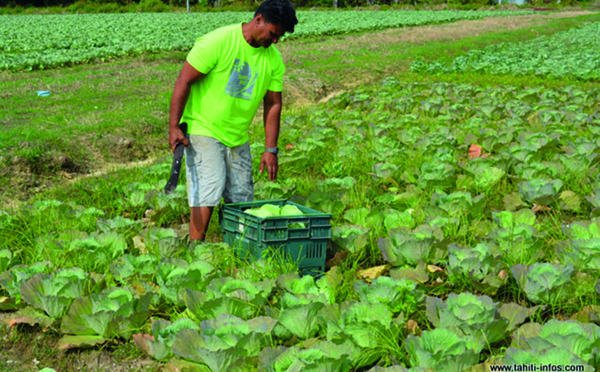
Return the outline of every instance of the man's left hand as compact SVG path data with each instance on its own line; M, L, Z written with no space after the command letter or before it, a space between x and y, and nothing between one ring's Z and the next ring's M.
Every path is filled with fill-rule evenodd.
M261 159L259 172L262 173L266 167L270 181L276 181L277 177L278 165L278 157L272 153L264 152Z

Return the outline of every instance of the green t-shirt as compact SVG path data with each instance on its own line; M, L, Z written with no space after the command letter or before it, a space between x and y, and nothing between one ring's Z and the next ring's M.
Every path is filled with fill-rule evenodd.
M189 97L180 122L188 122L188 133L215 138L231 148L248 142L248 128L267 91L282 92L284 65L279 51L272 45L267 48L250 46L244 38L241 23L220 28L199 38L187 56L187 62L197 70L207 76L192 85Z

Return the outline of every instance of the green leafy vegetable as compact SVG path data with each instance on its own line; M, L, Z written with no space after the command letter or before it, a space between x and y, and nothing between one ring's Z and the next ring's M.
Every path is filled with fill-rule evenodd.
M418 310L419 307L424 304L425 297L423 293L417 289L416 283L403 279L395 279L384 276L380 276L374 280L370 285L360 281L356 281L354 285L356 291L362 303L383 304L394 314L403 313L406 317Z
M445 302L433 297L427 297L427 314L428 318L436 327L456 330L458 334L463 334L471 337L472 349L479 353L487 344L494 343L501 340L505 337L508 326L508 321L500 316L498 309L498 304L493 302L491 298L487 296L478 296L468 293L462 293L458 295L454 294L450 294Z
M563 300L571 295L571 290L570 281L575 269L572 265L565 265L545 263L536 263L528 266L520 264L512 267L511 271L519 287L526 295L529 300L535 303L541 303L552 304Z
M478 363L479 358L479 354L470 348L466 340L448 329L439 328L429 331L424 331L420 337L409 335L405 342L406 348L408 352L410 360L412 366L427 368L435 371L444 372L460 372Z
M531 203L543 205L551 205L557 201L560 195L560 191L563 185L562 181L558 179L553 180L539 179L528 181L523 181L518 184L519 191L523 198Z
M107 339L118 337L130 338L136 330L143 326L150 315L149 309L156 295L152 293L148 293L142 296L135 296L130 290L115 287L98 294L77 298L70 307L61 324L61 331L68 335L92 335Z
M75 268L58 270L53 275L41 274L37 274L33 277L21 285L21 298L26 302L35 308L45 311L48 316L55 319L61 318L66 312L69 306L74 299L84 295L89 285L89 276L82 269Z
M552 319L540 327L534 327L528 332L523 332L519 342L522 349L509 348L505 357L505 363L525 363L540 358L534 363L583 364L597 365L599 356L600 334L600 327L592 323L581 323L572 320L566 321L560 321Z

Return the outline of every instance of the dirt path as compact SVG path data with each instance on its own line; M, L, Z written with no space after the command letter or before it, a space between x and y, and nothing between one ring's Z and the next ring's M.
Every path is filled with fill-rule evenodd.
M354 35L338 36L316 40L299 40L288 43L283 43L278 46L286 64L286 81L285 85L287 102L292 102L299 108L310 106L330 95L334 95L341 89L351 89L362 85L375 83L383 75L393 73L396 66L382 62L380 58L402 53L393 47L402 44L422 45L431 42L453 42L469 37L474 37L489 33L515 30L542 25L552 18L568 18L595 13L584 11L569 11L567 12L540 12L539 14L503 17L490 17L479 20L468 20L445 24L392 29ZM359 69L352 73L352 65L355 61L361 64L365 54L375 57L370 66L381 71L377 74L364 73ZM327 71L326 67L331 55L336 53L342 54L347 60L340 66L335 66ZM330 80L340 84L336 87L330 87L322 78L331 76ZM353 79L342 79L345 74L351 74ZM341 71L335 68L340 67Z
M543 24L546 20L556 18L570 18L583 15L592 14L592 12L575 11L569 12L543 13L532 15L501 17L490 17L479 20L468 20L445 24L386 30L372 34L367 34L351 37L350 40L354 40L358 43L372 45L374 41L376 45L389 45L390 43L411 42L417 44L423 44L427 42L440 41L456 41L466 37L475 37L488 32L495 32L520 29Z

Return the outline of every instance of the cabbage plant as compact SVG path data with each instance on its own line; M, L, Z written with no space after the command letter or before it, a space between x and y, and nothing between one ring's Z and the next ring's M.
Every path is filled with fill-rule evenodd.
M415 222L409 210L401 211L387 207L377 206L373 208L356 208L347 210L344 214L344 218L353 226L361 226L364 228L369 230L378 231L385 227L388 231L394 228L400 228L411 229L415 227Z
M490 160L483 158L476 158L470 160L468 164L464 168L468 175L462 179L460 183L470 189L477 190L488 190L497 184L506 174L505 170L498 166L493 164Z
M381 304L353 303L347 310L342 313L337 322L329 322L328 339L340 337L344 338L349 337L359 346L365 348L371 348L382 347L390 340L396 340L399 334L401 324L392 319L392 314L385 305Z
M152 335L140 334L133 335L133 339L138 348L151 357L157 360L162 361L166 360L173 356L171 348L179 332L186 329L200 330L200 326L195 322L188 318L182 318L172 323L168 320L160 319L156 320L152 325Z
M441 248L435 245L443 240L443 233L440 228L426 225L421 225L410 232L400 228L391 230L388 239L379 244L384 259L389 263L395 266L401 266L406 264L414 266L421 262L427 262L438 255L437 250Z
M498 304L492 301L491 297L485 296L478 296L468 293L455 294L451 293L445 302L435 297L427 297L427 317L435 327L453 330L458 334L466 335L472 344L471 348L477 352L481 351L485 346L499 341L505 338L508 329L509 321L500 315Z
M9 270L0 273L0 287L8 292L9 296L14 299L17 303L21 301L21 292L20 292L22 284L37 274L42 273L48 273L51 269L51 264L48 262L38 262L31 265L18 265L14 266Z
M196 261L191 263L179 258L165 258L159 263L156 274L156 281L159 287L159 291L160 295L170 302L175 304L179 304L183 303L182 294L184 289L202 290L206 288L210 282L216 275L214 267L205 261Z
M421 166L421 172L418 181L420 186L425 189L433 187L447 188L451 188L454 184L456 178L455 174L456 172L454 167L450 164L438 161L439 160L433 160L428 162L424 162Z
M475 288L482 293L493 294L497 291L499 287L505 283L507 277L502 278L500 274L504 267L502 260L499 254L493 254L489 243L479 243L475 247L469 248L465 248L455 245L448 245L448 273L449 281L456 285L464 285L466 284Z
M519 329L513 342L513 347L508 349L504 359L505 363L527 363L535 360L535 363L551 363L559 365L570 364L586 364L586 371L600 367L600 327L592 323L581 323L573 320L561 321L553 319L542 325L535 323L531 326L524 326Z
M158 265L158 258L152 255L144 254L137 256L125 254L109 266L109 270L113 274L114 278L123 283L133 277L153 278Z
M252 321L246 321L228 314L222 314L215 318L201 322L201 330L191 329L184 329L179 332L172 344L171 349L174 354L190 363L194 370L207 370L215 372L238 370L243 370L255 364L251 358L258 356L261 350L269 344L269 338L275 324L275 320L268 318L257 318Z
M165 228L151 227L141 231L140 234L146 251L158 258L163 258L176 256L179 251L184 247L181 240L174 229L170 228Z
M331 275L326 275L319 279L315 279L313 276L307 275L300 277L295 273L282 275L277 280L278 286L282 288L285 292L281 298L281 304L282 308L287 308L299 305L306 305L315 302L320 302L324 304L331 304L335 302L336 289L339 281Z
M295 194L297 186L292 179L287 179L283 180L279 180L276 182L265 180L258 181L254 185L254 192L256 201L257 200L289 199Z
M285 308L279 313L279 324L292 334L298 337L299 339L304 340L314 337L319 333L324 326L324 322L320 314L321 310L325 307L325 304L321 302L314 302L312 303L296 305Z
M259 360L259 370L267 372L308 371L314 372L323 371L338 371L343 372L350 371L355 357L358 357L359 351L350 341L340 344L324 341L317 344L309 348L303 349L297 346L272 348L266 348L261 352Z
M370 285L362 281L356 281L354 285L355 290L361 302L373 304L383 304L394 314L402 313L407 317L419 309L424 303L425 297L422 291L418 290L416 283L405 279L395 279L385 276L380 276L374 280Z
M543 205L551 205L557 201L560 194L560 191L564 183L559 179L550 180L546 179L535 179L528 181L523 181L518 184L518 188L521 195L527 202Z
M253 317L266 302L272 291L274 286L274 281L269 279L258 282L253 282L226 277L226 278L213 279L208 287L203 292L186 288L184 298L189 311L199 319L205 319L214 318L223 314L229 314L244 319L249 319Z
M42 310L50 317L56 319L61 318L66 312L73 300L86 294L90 286L91 282L88 274L81 269L77 268L59 270L50 275L41 273L36 275L22 284L21 289L21 298L28 304L37 309Z
M548 304L555 304L568 298L572 295L571 281L574 271L573 265L567 265L544 263L536 263L528 266L520 264L511 267L512 274L515 279L517 284L529 300L535 303Z
M404 353L398 343L404 321L400 318L393 319L392 314L385 305L377 303L373 304L344 302L339 304L327 305L321 312L321 316L325 323L327 334L327 340L336 344L340 344L349 340L360 350L360 357L353 359L355 368L367 366L388 355L397 358L403 358Z
M467 192L458 191L449 194L443 193L437 193L432 196L432 204L447 212L451 216L463 215L476 212L478 209L481 210L481 202L483 198L483 195L472 197L471 193Z
M437 328L429 331L424 331L420 337L409 335L405 342L406 350L408 351L410 364L414 367L421 367L438 372L462 372L479 362L479 351L473 350L466 339L447 329L443 328Z
M138 297L132 290L120 287L112 287L98 294L94 294L77 298L71 305L67 313L62 320L60 329L64 336L59 342L65 347L74 347L95 342L100 342L119 337L130 338L136 330L142 327L151 314L150 307L156 299L156 294L150 292Z
M141 230L142 226L142 221L138 220L134 220L120 216L116 216L111 219L98 219L96 224L99 230L103 232L108 232L112 231L117 232L128 238L132 237L134 234Z
M590 270L594 272L600 271L600 218L595 218L590 221L582 221L574 222L566 227L565 230L570 239L557 245L557 253L562 262L571 264L576 267L583 270Z
M555 178L564 171L563 167L559 164L554 162L529 162L525 163L522 163L516 166L515 169L516 174L522 179L529 180L533 179L546 178Z
M516 212L503 211L492 214L497 227L490 232L489 239L493 240L494 244L498 253L500 253L507 265L520 264L527 264L535 262L539 257L543 243L541 235L535 228L536 218L534 212L530 210L521 210Z
M369 229L360 225L343 225L339 226L334 226L332 233L332 241L338 246L340 250L347 251L351 253L357 253L369 243Z

